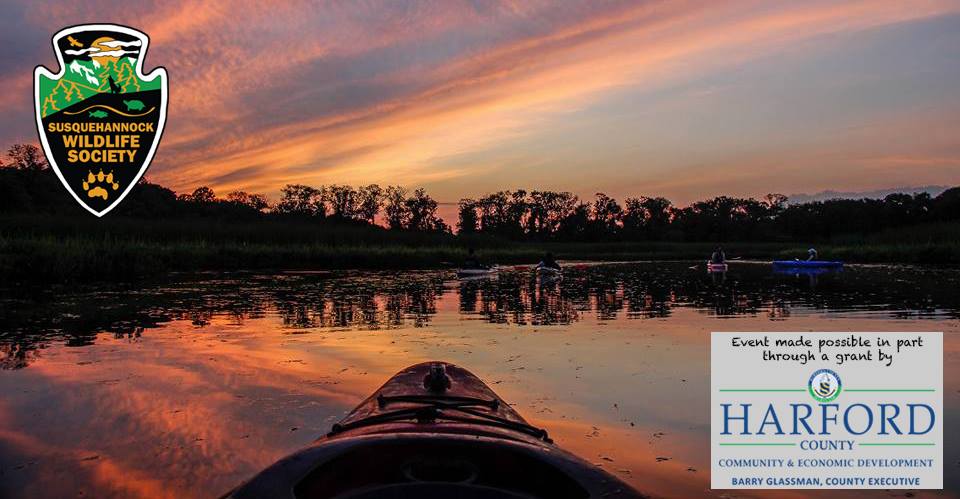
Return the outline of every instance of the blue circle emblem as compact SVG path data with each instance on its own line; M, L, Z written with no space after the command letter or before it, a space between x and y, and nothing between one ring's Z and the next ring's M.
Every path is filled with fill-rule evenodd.
M842 383L838 374L834 371L830 369L819 369L812 374L808 381L808 390L811 396L819 402L824 403L830 402L836 399L839 395L842 389Z

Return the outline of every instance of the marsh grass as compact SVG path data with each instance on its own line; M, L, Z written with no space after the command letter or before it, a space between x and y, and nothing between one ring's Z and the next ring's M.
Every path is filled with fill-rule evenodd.
M894 229L888 229L872 235L847 235L834 238L830 243L816 246L824 259L843 260L851 262L870 263L954 264L960 264L960 222L941 222ZM799 246L793 246L780 252L779 257L792 258L805 255L806 248Z
M36 216L0 217L0 281L53 281L133 279L177 271L220 270L284 270L454 268L466 258L468 246L476 248L480 258L486 262L507 265L536 263L547 250L563 260L627 261L632 260L705 260L716 245L712 243L665 242L553 243L512 242L486 237L461 238L447 234L387 231L376 227L280 221L230 222L203 220L172 220L148 221L116 217L100 220L89 217L63 218ZM859 262L887 262L960 264L960 224L935 224L879 233L871 236L850 236L815 245L823 258ZM807 244L746 242L723 244L729 258L764 260L805 256Z

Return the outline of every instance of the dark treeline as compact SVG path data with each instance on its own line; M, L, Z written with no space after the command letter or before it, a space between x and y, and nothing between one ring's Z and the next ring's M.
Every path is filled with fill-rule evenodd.
M280 201L272 205L264 195L239 191L231 192L220 198L207 186L196 188L192 193L178 194L167 188L141 179L137 187L112 213L139 218L196 217L238 220L251 219L282 219L294 221L320 221L345 224L372 225L382 216L383 223L390 229L426 232L448 232L449 228L437 215L438 204L422 188L410 192L403 187L370 185L358 188L344 185L312 186L292 184L283 187ZM9 213L79 214L76 203L63 192L59 179L48 171L49 166L36 146L16 144L7 151L7 161L0 161L0 212Z
M927 194L892 194L883 199L841 199L789 205L787 197L779 194L768 194L762 199L721 196L679 208L663 197L628 197L623 204L601 192L592 201L583 201L570 192L530 191L502 191L477 199L463 199L459 204L459 229L461 234L488 234L515 240L558 241L800 241L826 240L844 234L869 234L892 228L960 219L960 187L949 190L934 198Z
M933 198L927 194L892 194L883 199L842 199L793 205L781 194L769 194L761 199L722 196L680 207L661 197L630 197L621 202L599 192L592 201L582 200L572 193L532 190L501 191L478 199L460 200L457 229L462 236L481 235L517 241L560 242L607 241L818 241L848 234L870 234L889 229L934 222L953 221L960 218L960 186ZM382 225L391 230L422 233L449 233L452 229L437 215L438 203L422 189L410 190L400 187L330 185L316 187L292 183L282 188L280 200L273 204L262 194L234 191L221 198L209 187L196 188L192 193L178 194L167 188L143 180L112 213L118 216L149 219L187 217L196 219L305 221L371 227ZM59 214L79 214L81 209L63 190L36 146L17 144L8 149L6 161L0 162L0 213Z

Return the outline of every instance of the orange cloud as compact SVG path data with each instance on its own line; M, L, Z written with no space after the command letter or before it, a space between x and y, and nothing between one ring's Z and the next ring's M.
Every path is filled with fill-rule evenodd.
M284 183L367 182L423 183L479 173L476 169L451 168L445 165L446 158L482 150L529 134L611 90L625 86L655 86L719 64L730 64L768 53L797 40L838 31L862 30L874 26L941 14L956 9L956 4L929 1L908 7L896 2L860 2L842 5L818 5L755 13L739 5L717 10L695 10L675 6L641 7L591 19L535 38L523 39L421 71L419 77L427 86L419 92L332 114L313 117L305 116L246 135L229 131L235 121L241 127L257 118L237 112L228 113L219 128L172 137L175 147L184 144L191 150L163 158L164 169L153 178L183 189L209 182L218 190L255 187L275 191ZM253 167L259 174L239 181L218 183L214 179L228 171ZM209 92L213 84L205 77L187 86L199 96ZM326 48L296 61L322 65ZM385 75L384 81L401 82L413 77L400 71ZM722 61L710 60L720 50L729 56ZM731 19L719 25L710 22L719 16ZM197 104L197 114L210 108ZM216 139L225 132L228 140Z
M434 197L452 202L481 185L489 188L538 187L547 170L553 182L590 191L611 186L647 185L670 168L696 169L698 165L675 163L687 151L675 149L640 158L645 166L617 175L596 170L614 160L639 161L634 148L592 152L602 131L573 127L570 122L605 99L627 92L641 96L659 92L680 99L676 87L786 51L813 53L830 45L810 43L827 36L852 35L889 25L945 16L960 10L956 3L942 0L785 3L755 2L667 2L566 6L562 8L551 2L501 2L477 6L469 2L387 3L375 8L360 4L293 2L278 4L251 1L184 0L156 6L116 5L101 1L60 4L30 12L31 22L45 26L67 25L109 6L119 21L144 28L153 39L146 65L165 64L172 78L169 124L149 178L182 191L209 184L221 194L237 188L274 194L286 183L389 183L432 186ZM752 158L783 156L789 148L768 151L758 142L736 158L697 149L701 137L692 136L682 147L704 155L702 166L750 163ZM541 137L567 131L580 159L550 149ZM683 191L669 191L677 181L660 184L672 198L713 187L709 178ZM841 163L854 176L865 172L855 162ZM622 134L637 123L625 119L617 123ZM931 151L899 151L894 154L938 155ZM747 166L738 166L732 177L748 175ZM701 90L699 98L723 98ZM636 136L637 147L646 146L645 137ZM768 189L753 181L751 191Z

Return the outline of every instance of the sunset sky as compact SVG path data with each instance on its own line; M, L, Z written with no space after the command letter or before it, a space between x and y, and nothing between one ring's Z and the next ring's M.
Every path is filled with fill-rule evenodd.
M282 184L398 184L423 188L444 203L501 189L530 188L568 190L587 197L600 190L621 199L630 195L663 195L680 204L711 196L874 189L933 184L960 184L960 1L726 2L387 1L291 2L281 5L263 1L51 2L5 0L0 6L0 41L5 48L0 74L0 145L37 140L33 115L32 72L37 63L58 70L49 37L65 25L111 21L136 27L151 36L145 70L162 64L170 74L171 97L167 128L148 178L182 192L207 184L221 195L238 188L277 198Z

